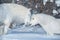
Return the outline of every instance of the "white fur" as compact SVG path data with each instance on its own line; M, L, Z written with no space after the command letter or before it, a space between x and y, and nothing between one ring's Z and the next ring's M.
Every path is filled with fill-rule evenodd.
M31 26L38 24L39 23L42 27L47 33L47 34L54 35L54 33L60 33L60 26L59 22L56 22L59 20L57 20L53 17L49 15L43 14L35 14L33 15L32 16L30 24L33 25ZM33 18L34 18L34 19L33 20Z
M55 15L59 13L55 10L53 10L53 15Z
M4 34L7 33L8 29L10 25L13 21L17 23L21 23L19 24L25 23L26 26L27 22L29 22L30 18L29 19L30 15L30 9L27 8L21 5L15 4L8 3L10 4L5 3L7 4L2 4L3 10L3 11L6 15L4 22L5 26L4 30Z
M47 1L48 0L43 0L43 4L45 5Z

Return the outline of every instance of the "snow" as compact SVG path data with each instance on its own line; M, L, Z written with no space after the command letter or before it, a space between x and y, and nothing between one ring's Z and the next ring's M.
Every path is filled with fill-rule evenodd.
M59 39L59 37L58 38L55 36L54 38L53 36L40 35L40 34L32 34L31 32L30 34L23 34L23 33L22 34L9 34L9 35L4 35L4 36L2 36L2 40L39 40L39 39L43 39L44 40L44 39L47 40L47 39L51 39L52 40L53 39L53 40L58 40ZM52 39L51 38L52 38Z
M58 6L60 6L60 0L56 0L57 7Z
M40 26L37 25L36 27L22 27L22 26L21 27L20 26L18 27L16 26L16 28L13 28L13 29L9 30L9 32L6 35L2 35L1 38L0 38L1 40L60 40L60 36L56 35L55 36L46 35L46 32ZM32 30L33 28L34 30ZM26 31L29 30L29 31ZM20 27L20 28L19 28ZM25 30L25 31L24 30Z
M47 35L46 34L46 33L43 28L37 25L37 26L30 27L29 25L29 27L25 27L21 25L19 26L14 25L14 28L10 29L6 35L2 35L0 36L0 40L60 40L60 36L58 35L53 36ZM5 15L6 14L2 15L4 14L1 14L3 11L2 9L4 8L0 6L0 10L0 15L4 16L3 19L1 17L1 21L4 19Z

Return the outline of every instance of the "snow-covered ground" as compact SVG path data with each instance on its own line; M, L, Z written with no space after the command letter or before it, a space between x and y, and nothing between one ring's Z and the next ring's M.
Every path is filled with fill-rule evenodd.
M60 0L56 0L57 7L58 6L60 6Z
M60 37L58 36L48 36L39 34L29 33L23 33L17 34L19 33L15 34L11 34L5 35L0 38L3 40L60 40Z
M0 40L60 40L60 36L58 35L53 36L47 35L46 36L46 32L42 29L44 28L41 28L41 27L37 25L38 26L33 27L29 27L17 26L14 28L10 30L9 31L6 35L2 35L0 38Z
M9 32L5 35L0 36L0 40L60 40L60 35L51 36L46 34L46 33L43 28L37 25L37 26L30 27L29 25L29 27L25 27L21 25L20 26L16 26L8 31ZM0 15L4 15L2 14L1 13L3 13L3 9L2 11L3 7L0 6L1 11L0 9L0 14ZM3 18L4 18L4 17L3 16ZM3 19L2 18L2 20L3 20Z

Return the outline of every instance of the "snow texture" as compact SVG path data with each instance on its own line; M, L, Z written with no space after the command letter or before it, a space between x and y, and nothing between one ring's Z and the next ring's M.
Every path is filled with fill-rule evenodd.
M30 27L31 26L27 27L26 27L22 25L17 25L13 24L14 26L15 27L7 31L9 32L5 35L1 35L0 37L0 40L60 40L60 36L58 35L53 36L47 35L46 34L46 33L43 28L38 25L35 27L36 26ZM2 17L0 17L1 18L0 22L4 20L5 16L6 16L4 12L4 14L2 14L1 13L3 13L3 7L0 6L0 11L0 16L4 16Z

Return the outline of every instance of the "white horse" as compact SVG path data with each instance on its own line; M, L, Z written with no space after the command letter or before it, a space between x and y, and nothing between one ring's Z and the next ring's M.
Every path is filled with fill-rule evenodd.
M1 7L4 7L2 8L3 10L2 14L6 13L4 14L6 15L4 21L3 22L5 26L4 27L4 34L7 33L8 29L10 25L13 21L16 23L23 24L21 23L26 23L23 25L27 25L28 21L29 23L31 12L30 14L30 9L27 8L21 5L8 3L3 3L5 4L1 4ZM2 26L3 26L3 25L2 24Z
M38 24L40 24L42 27L47 33L47 34L54 35L56 32L56 34L60 34L60 25L58 21L59 20L57 20L53 17L49 15L43 14L33 14L31 18L30 25L31 23L31 26Z

